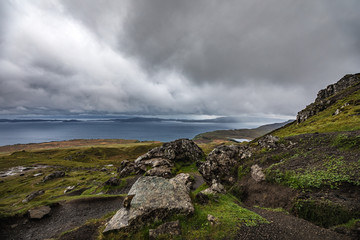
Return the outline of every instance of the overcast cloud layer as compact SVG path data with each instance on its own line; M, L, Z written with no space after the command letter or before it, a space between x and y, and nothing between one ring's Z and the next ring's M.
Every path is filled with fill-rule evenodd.
M202 114L225 115L256 114L293 116L314 99L318 90L338 80L345 74L360 72L360 0L339 1L333 0L239 0L233 1L195 0L90 0L1 0L0 5L0 114L52 114L97 113L172 114Z

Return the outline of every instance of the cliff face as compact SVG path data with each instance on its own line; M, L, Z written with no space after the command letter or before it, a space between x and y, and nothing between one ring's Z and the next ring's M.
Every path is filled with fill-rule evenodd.
M303 122L310 117L324 110L333 104L339 99L343 98L360 88L360 73L355 74L350 74L346 75L336 83L328 86L326 88L319 91L315 100L315 102L309 105L304 109L297 114L297 123ZM350 88L354 86L356 88Z

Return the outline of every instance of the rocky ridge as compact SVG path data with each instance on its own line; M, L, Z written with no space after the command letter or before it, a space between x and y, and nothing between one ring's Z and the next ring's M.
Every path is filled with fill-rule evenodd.
M328 86L326 88L319 91L315 100L315 102L309 105L304 109L298 112L296 119L297 123L301 123L305 121L310 117L324 110L333 104L339 99L343 98L347 95L359 89L360 89L360 73L355 74L350 74L346 75L336 83ZM350 88L356 86L354 90ZM342 91L347 90L344 92Z

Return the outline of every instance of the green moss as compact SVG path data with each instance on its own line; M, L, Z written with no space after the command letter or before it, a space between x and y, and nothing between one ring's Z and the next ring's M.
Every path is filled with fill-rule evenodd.
M336 158L331 156L327 161L324 161L323 165L319 168L308 169L304 170L300 169L294 170L290 170L282 171L278 169L273 169L273 167L266 169L266 180L272 182L283 184L296 189L302 189L319 188L325 186L329 186L332 188L337 188L343 183L350 183L356 185L360 185L360 180L359 176L360 168L360 162L347 162L343 160L343 157Z
M334 139L333 144L333 146L335 146L340 149L343 150L359 151L360 149L360 136L357 136L351 137L344 134L340 134Z

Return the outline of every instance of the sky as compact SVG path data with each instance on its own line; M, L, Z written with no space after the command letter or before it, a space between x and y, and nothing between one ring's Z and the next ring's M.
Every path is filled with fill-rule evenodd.
M315 99L317 92L328 85L336 82L346 74L360 72L360 0L339 0L230 0L226 1L212 0L0 0L0 115L34 115L103 114L229 116L242 115L258 115L290 118Z

